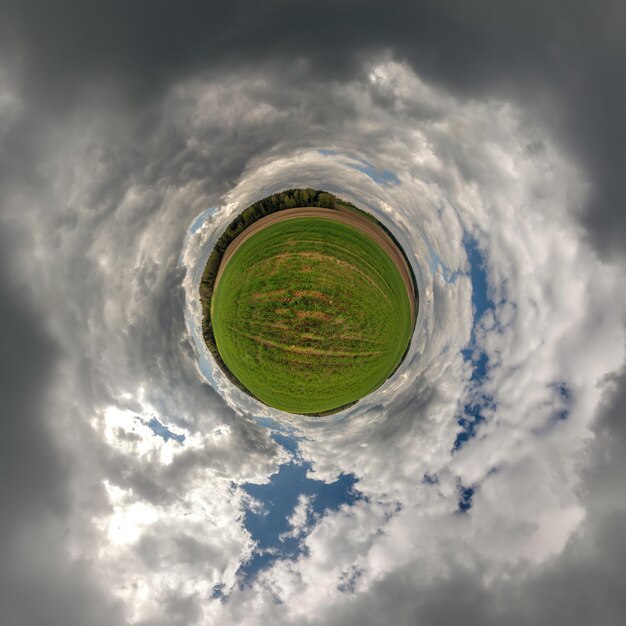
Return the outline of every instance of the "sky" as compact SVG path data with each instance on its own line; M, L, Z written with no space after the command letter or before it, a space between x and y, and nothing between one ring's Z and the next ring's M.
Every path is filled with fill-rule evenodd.
M357 1L105 2L3 0L0 4L0 572L0 623L7 626L406 625L619 626L626 612L626 414L626 206L626 118L626 7L618 1L570 2ZM391 380L349 410L326 419L290 416L259 404L226 381L202 343L197 283L213 244L232 217L255 200L285 188L307 186L331 191L371 212L396 235L413 264L420 292L420 311L408 356Z

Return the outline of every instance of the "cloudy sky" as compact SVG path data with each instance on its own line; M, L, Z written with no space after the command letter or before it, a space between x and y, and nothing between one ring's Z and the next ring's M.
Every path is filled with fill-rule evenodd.
M626 151L625 6L619 2L385 2L348 0L309 2L101 2L2 0L0 4L0 498L0 623L7 626L362 625L617 625L626 613L626 369ZM408 357L392 380L350 410L326 420L294 418L254 403L224 380L199 339L198 279L212 245L230 218L258 198L295 185L328 189L372 212L395 233L409 254L420 286L420 314Z

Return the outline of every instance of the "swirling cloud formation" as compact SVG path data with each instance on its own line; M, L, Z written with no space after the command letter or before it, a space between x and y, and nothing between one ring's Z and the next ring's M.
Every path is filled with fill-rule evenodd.
M314 56L266 59L262 68L229 60L222 72L190 65L159 78L159 88L117 100L125 90L121 70L102 73L70 107L60 94L47 109L13 55L1 66L0 133L2 140L2 289L7 296L2 318L8 357L3 360L7 429L1 462L7 514L0 528L7 582L0 594L2 623L117 624L448 624L462 618L471 624L618 623L622 610L620 571L625 553L621 405L624 394L624 265L618 237L595 225L590 208L614 188L552 125L550 102L533 106L501 88L473 97L420 70L412 56L390 50L360 55L332 73ZM249 204L280 189L307 186L326 189L373 213L395 234L410 257L419 285L420 309L410 350L400 369L382 387L343 413L325 419L288 415L257 403L227 382L202 343L198 283L209 252L228 222Z

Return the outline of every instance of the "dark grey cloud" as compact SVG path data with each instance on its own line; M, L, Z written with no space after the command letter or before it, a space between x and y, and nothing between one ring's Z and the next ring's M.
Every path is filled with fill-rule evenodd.
M625 133L620 113L626 107L626 86L622 70L626 49L622 36L626 22L624 4L610 0L569 3L566 10L559 2L479 3L398 2L390 6L373 1L356 1L301 3L272 2L260 4L240 1L211 5L199 2L134 4L119 2L91 5L67 0L47 7L35 2L4 2L4 47L16 67L26 94L39 111L66 110L85 97L119 99L149 112L151 102L171 83L199 71L221 76L231 68L263 67L265 72L299 58L308 74L348 80L363 59L388 48L398 58L408 60L420 75L465 96L506 95L537 109L545 118L547 129L576 152L593 177L594 189L583 219L600 251L619 252L625 245L623 158L620 139ZM292 88L301 82L293 75Z
M44 329L38 316L30 309L26 292L6 275L6 266L2 266L2 306L3 349L0 355L2 359L2 394L5 399L2 445L2 499L8 504L6 514L2 518L3 525L18 525L30 516L44 510L62 510L65 503L64 483L68 469L58 451L54 450L49 441L49 426L45 421L45 394L49 387L58 355L58 347ZM8 262L6 251L12 248L5 239L3 243L4 261ZM25 453L33 455L31 460Z
M43 325L38 313L32 309L27 290L7 273L11 251L20 241L19 236L8 239L5 232L1 245L0 284L2 340L0 354L0 391L3 399L2 428L0 439L0 495L3 511L0 523L0 546L3 556L0 566L0 622L8 624L34 624L54 623L75 624L124 623L118 608L93 582L90 566L72 561L62 547L61 543L69 530L66 525L70 506L70 497L67 491L68 476L72 469L60 450L54 445L50 431L55 427L48 419L46 401L61 351Z

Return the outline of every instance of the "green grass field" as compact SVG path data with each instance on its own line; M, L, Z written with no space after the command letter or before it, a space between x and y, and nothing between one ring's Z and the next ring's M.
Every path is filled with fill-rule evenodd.
M335 221L319 218L295 218L270 225L244 242L225 267L211 301L211 319L218 350L227 367L252 394L267 405L292 413L308 414L325 412L352 403L380 386L399 364L407 348L413 330L409 297L396 266L378 244L354 228Z

